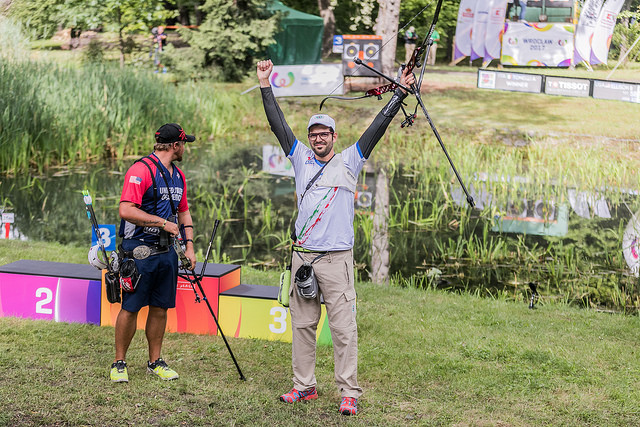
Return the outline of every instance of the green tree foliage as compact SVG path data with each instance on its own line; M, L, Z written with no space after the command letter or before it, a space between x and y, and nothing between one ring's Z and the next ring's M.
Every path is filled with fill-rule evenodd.
M202 9L206 14L206 18L197 30L182 29L181 33L189 42L191 49L185 57L188 58L188 65L204 72L208 69L214 68L216 73L227 81L240 81L248 72L253 71L256 59L262 56L268 45L274 42L273 35L277 28L278 16L266 10L266 0L207 0ZM180 60L182 49L176 49L173 53L169 52L169 60L174 64Z
M124 56L127 49L127 35L142 31L147 31L154 25L163 22L167 19L174 16L176 12L165 9L164 2L159 0L66 0L59 8L59 16L60 21L81 29L98 27L104 25L117 32L119 37L120 63L124 66Z
M614 30L610 56L616 58L620 58L626 54L627 56L625 61L637 62L640 58L640 43L633 44L640 36L640 2L634 2L630 10L623 11L619 16L619 21ZM627 52L633 45L633 50L627 54Z
M165 4L173 2L158 0L12 0L8 9L10 16L22 23L28 33L37 38L49 38L58 27L66 28L70 27L82 30L93 28L104 27L118 32L121 55L121 63L123 63L127 44L126 35L142 31L148 31L152 26L163 22L178 12L165 9Z
M374 28L379 8L379 2L371 0L332 0L336 22L336 34L375 34ZM437 1L431 0L402 0L401 4L398 30L406 26L413 25L421 38L425 36L431 24ZM452 42L455 31L457 16L460 0L444 0L438 22L437 28L441 36L444 45L449 46ZM319 11L317 1L301 0L282 0L283 4L306 13L318 15ZM422 13L416 16L428 3L430 5ZM402 38L404 32L399 30L398 37Z
M7 9L8 15L22 24L27 34L33 38L48 38L53 35L60 24L59 13L59 8L62 4L64 0L12 0Z
M420 43L428 32L434 16L437 1L417 0L403 0L401 4L399 27L413 25L416 29ZM444 0L441 9L436 28L440 34L443 46L451 46L454 37L460 0ZM416 16L428 3L430 5L420 15ZM415 18L409 25L409 20ZM403 37L403 34L398 34L399 37Z
M374 34L373 28L378 11L378 1L374 0L332 0L331 2L336 22L336 34ZM314 15L319 15L319 7L317 1L301 0L280 0L286 5L297 10Z

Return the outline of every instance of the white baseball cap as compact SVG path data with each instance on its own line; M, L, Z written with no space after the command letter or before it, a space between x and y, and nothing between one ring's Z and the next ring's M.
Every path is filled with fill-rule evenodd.
M309 121L307 129L309 130L312 126L317 125L323 125L330 128L335 131L336 127L335 126L335 120L329 116L325 114L316 114L311 117Z

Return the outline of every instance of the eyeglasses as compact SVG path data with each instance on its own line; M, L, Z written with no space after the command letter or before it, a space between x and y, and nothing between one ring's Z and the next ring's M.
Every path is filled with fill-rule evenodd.
M330 135L333 136L334 132L320 132L318 133L309 133L308 135L308 139L312 141L314 141L318 139L319 138L323 140L326 140Z

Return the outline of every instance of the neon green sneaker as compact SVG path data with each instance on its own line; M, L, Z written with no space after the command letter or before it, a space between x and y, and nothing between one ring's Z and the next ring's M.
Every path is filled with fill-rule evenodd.
M156 375L160 378L164 380L171 380L179 378L179 375L175 371L168 367L166 363L162 358L158 358L154 363L148 362L148 372Z
M114 362L111 366L110 378L112 382L128 382L128 375L126 363L124 360L119 360Z

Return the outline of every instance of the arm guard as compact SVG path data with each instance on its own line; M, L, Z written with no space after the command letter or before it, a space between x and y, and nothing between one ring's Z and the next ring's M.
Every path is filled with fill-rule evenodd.
M401 107L402 102L407 95L399 89L396 90L390 100L376 117L371 124L363 134L358 142L360 148L364 158L368 158L380 139L384 134L388 126Z
M291 154L291 150L296 139L292 131L286 122L283 114L276 101L273 93L271 87L266 88L261 88L262 99L266 115L272 131L277 138L283 150L287 156Z

